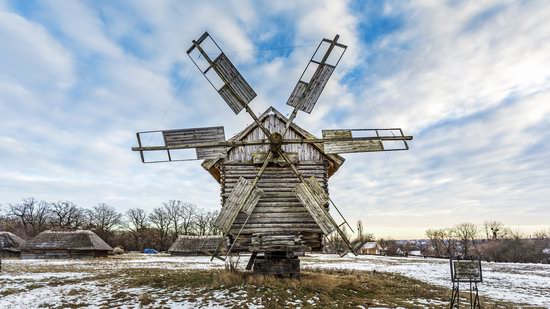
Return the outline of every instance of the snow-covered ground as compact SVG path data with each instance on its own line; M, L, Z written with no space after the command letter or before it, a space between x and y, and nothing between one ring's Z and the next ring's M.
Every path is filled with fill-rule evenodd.
M186 291L172 291L162 294L153 288L134 288L122 290L115 288L119 279L115 278L99 283L93 279L99 274L109 275L113 270L136 269L201 269L224 268L224 263L218 260L210 261L209 257L174 257L163 255L140 255L123 258L116 258L93 260L29 260L9 259L3 260L4 272L0 273L0 308L28 308L40 305L49 306L56 306L63 303L84 304L92 304L96 307L106 306L110 307L124 304L124 297L138 297L145 294L165 298L164 305L172 307L193 308L195 303L184 300ZM550 308L550 265L535 264L483 263L483 272L484 282L479 285L480 293L495 299L546 307ZM367 256L348 256L341 258L334 255L315 254L300 258L303 268L339 269L388 272L401 274L433 284L446 287L451 287L448 261L434 259ZM220 295L207 300L207 307L224 307L223 289ZM248 260L248 256L243 256L239 263L243 269ZM241 295L242 305L248 307L247 295ZM174 299L182 299L176 306ZM197 299L202 305L205 300ZM127 295L121 298L120 293ZM82 299L83 293L87 298Z
M482 262L483 282L478 285L480 294L499 300L543 306L550 308L550 264L492 263ZM396 273L411 277L429 283L450 288L452 284L450 280L450 266L448 260L434 259L427 259L416 257L410 257L356 256L346 256L342 258L332 255L312 255L302 259L301 265L305 268L309 267L314 268L377 271Z

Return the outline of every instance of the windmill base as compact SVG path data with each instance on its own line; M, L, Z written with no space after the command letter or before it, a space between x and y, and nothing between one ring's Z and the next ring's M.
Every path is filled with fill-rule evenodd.
M283 251L276 251L272 252L265 252L263 256L256 256L253 262L253 272L256 274L262 274L288 278L300 278L300 261L296 255L291 252Z

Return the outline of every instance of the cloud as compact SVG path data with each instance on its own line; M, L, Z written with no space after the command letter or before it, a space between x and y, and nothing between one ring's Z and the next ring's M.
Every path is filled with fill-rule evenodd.
M384 231L397 224L395 231L467 221L501 220L508 224L545 224L550 218L541 213L547 207L550 166L547 162L550 150L544 141L549 138L549 51L550 16L541 3L471 3L415 2L405 5L391 1L365 4L342 1L269 2L239 1L199 2L192 5L178 1L125 1L102 3L46 1L23 7L19 2L0 2L0 41L7 42L0 51L0 152L0 194L6 203L31 195L47 200L70 199L84 206L107 201L121 210L137 206L151 209L167 199L182 199L213 209L219 207L219 185L196 163L142 165L129 148L135 144L135 131L154 129L223 125L228 138L252 121L244 112L235 116L184 54L192 41L208 30L259 94L250 106L259 114L271 105L285 113L292 111L285 102L320 39L338 34L349 47L311 115L300 113L296 122L316 135L327 128L403 127L406 133L416 135L409 152L356 154L346 155L346 163L331 180L331 196L349 218L362 218L369 228Z
M6 11L0 11L0 38L4 45L0 52L0 65L3 69L0 73L0 80L7 83L15 83L24 87L45 90L65 90L73 84L75 79L73 61L70 53L50 35L42 25L29 21L16 14Z

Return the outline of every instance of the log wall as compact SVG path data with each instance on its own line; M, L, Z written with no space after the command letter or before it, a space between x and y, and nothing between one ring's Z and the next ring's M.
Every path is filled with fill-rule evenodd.
M315 250L321 250L321 231L318 225L298 199L292 190L300 181L290 168L291 167L268 166L262 177L257 184L264 192L253 211L249 220L243 229L235 247L236 251L248 251L251 235L255 233L277 233L300 234L304 236L305 245ZM224 202L235 186L240 176L252 181L261 167L250 163L226 162L222 167L222 201ZM305 178L313 176L321 183L324 190L328 192L327 173L327 163L323 161L304 161L295 165ZM237 234L242 225L246 219L246 214L240 213L235 220L229 234Z

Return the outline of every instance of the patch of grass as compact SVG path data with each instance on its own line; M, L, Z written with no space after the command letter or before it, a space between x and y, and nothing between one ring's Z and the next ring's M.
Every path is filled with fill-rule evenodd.
M414 279L399 275L379 272L323 270L310 270L303 272L300 279L288 279L271 276L253 274L249 272L235 272L223 270L178 271L168 270L133 269L124 271L129 287L139 287L148 286L153 288L170 290L175 291L183 289L195 291L186 297L190 302L199 298L212 299L212 293L224 290L231 294L240 291L246 291L244 298L249 301L260 299L260 303L267 308L282 308L290 304L299 305L307 308L312 306L327 307L334 307L381 306L415 308L426 308L425 300L431 300L430 308L447 308L451 290L431 285ZM487 308L513 308L513 304L482 298L482 304Z
M20 293L20 290L12 288L8 288L0 292L0 296L6 296L18 293L19 291Z
M154 301L154 300L148 293L144 293L138 298L139 302L142 306L146 306L153 303Z
M74 289L70 289L70 290L66 292L66 295L71 296L83 294L85 291L84 289L78 288L79 289L75 288Z

